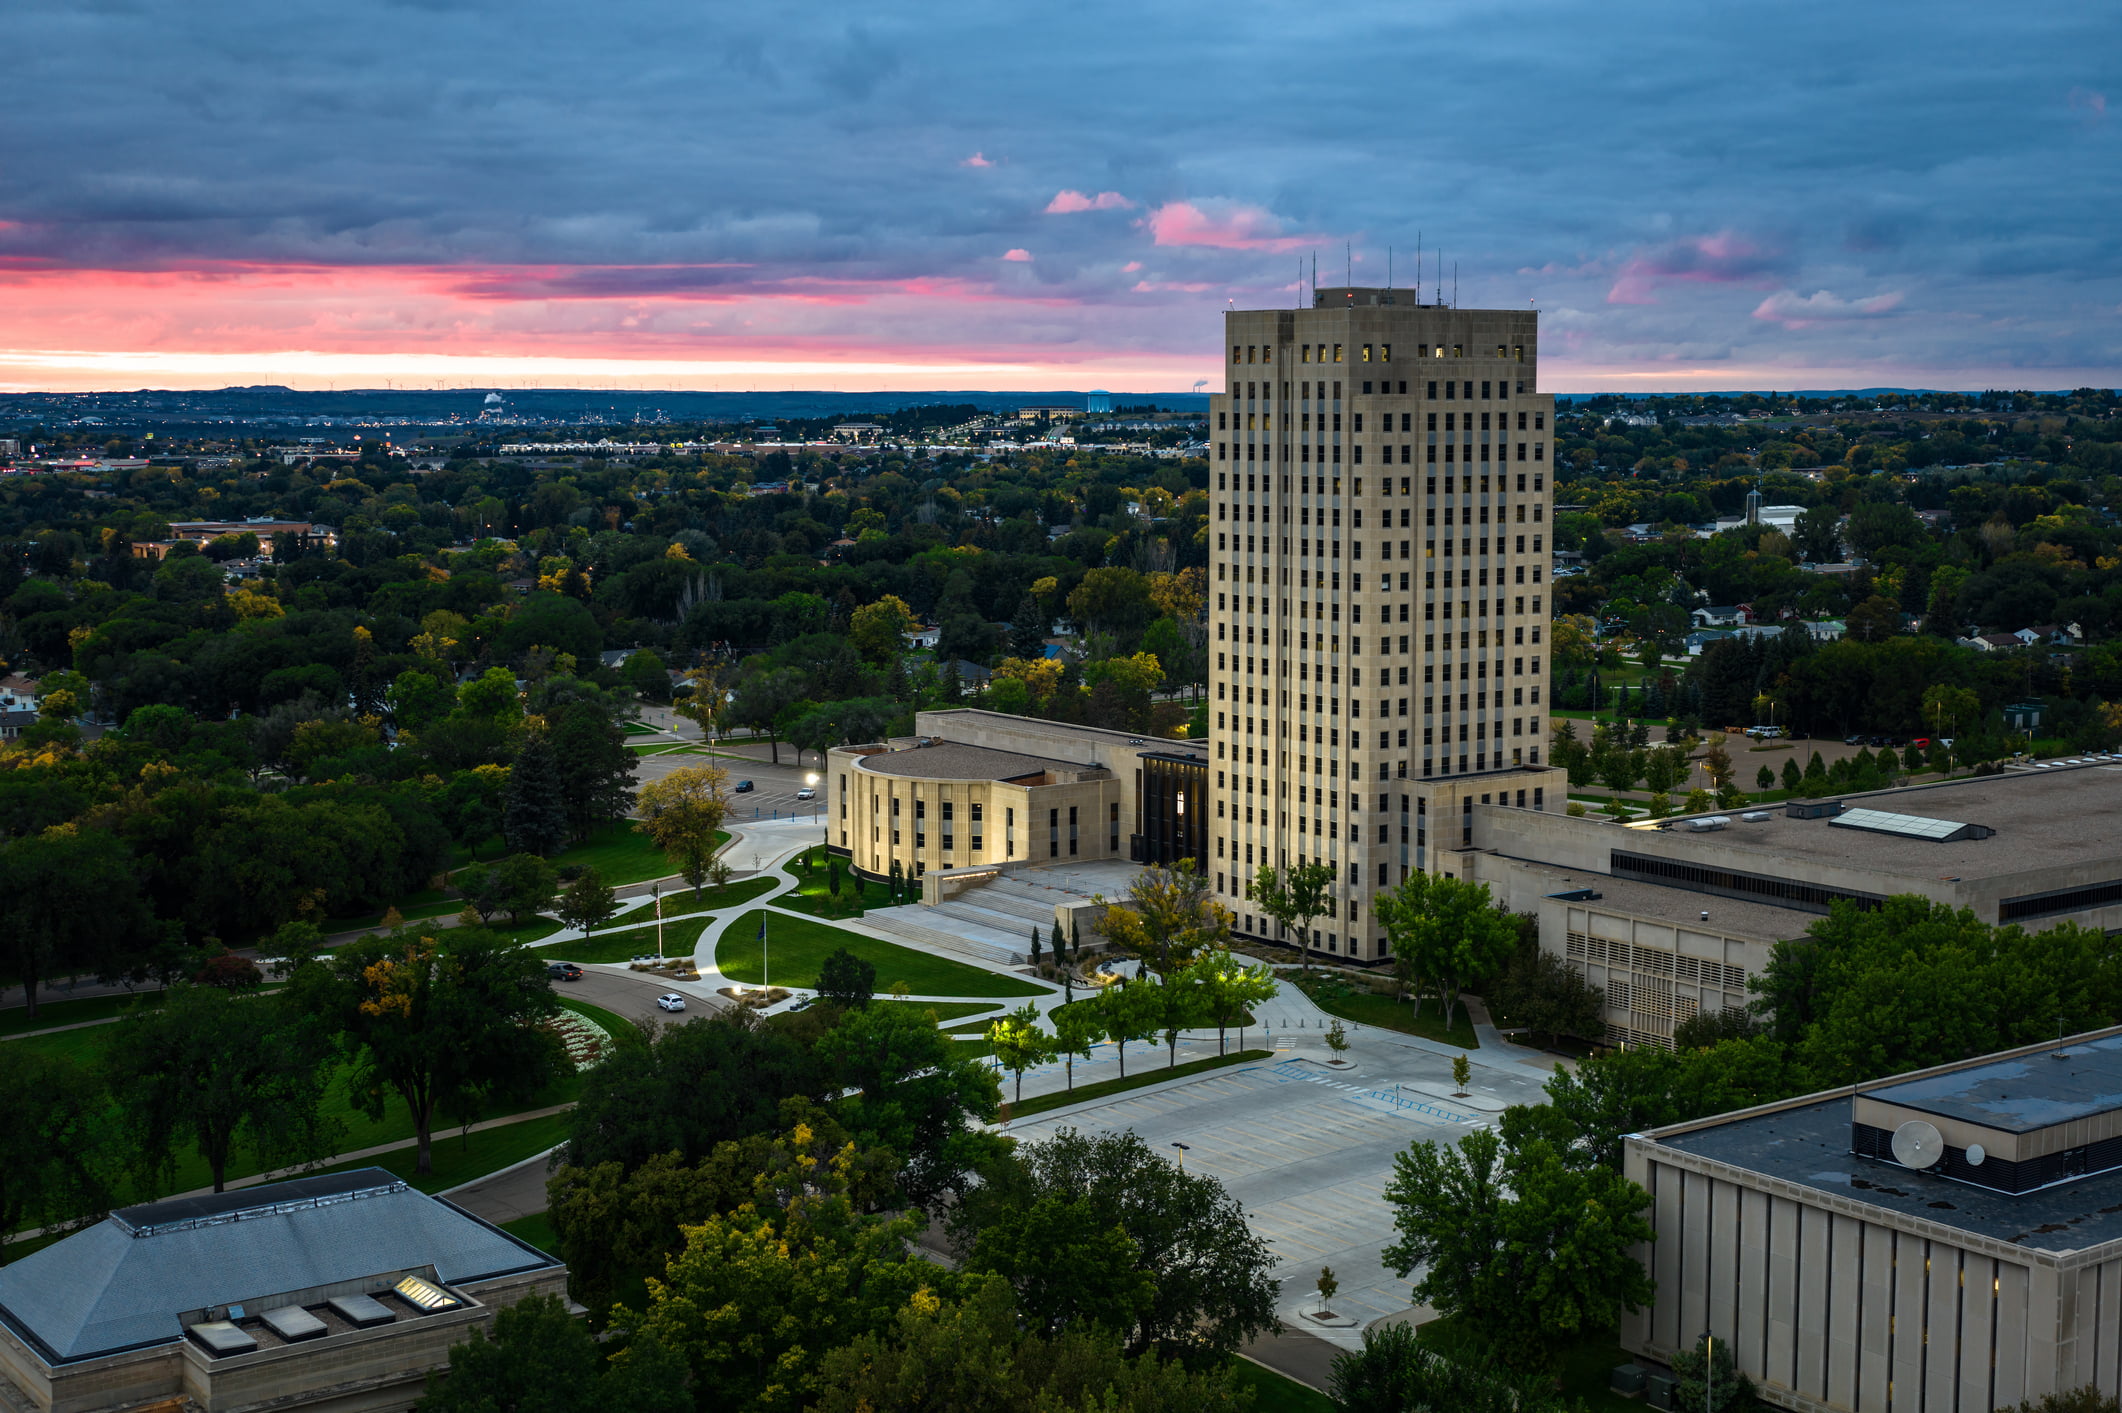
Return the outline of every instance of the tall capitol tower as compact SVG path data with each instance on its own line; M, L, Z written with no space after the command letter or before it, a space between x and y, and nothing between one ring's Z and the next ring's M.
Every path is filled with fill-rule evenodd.
M1297 945L1246 896L1259 866L1324 861L1336 867L1335 903L1302 941L1316 951L1371 963L1390 955L1371 903L1416 870L1458 875L1477 806L1562 810L1567 773L1541 764L1547 734L1551 398L1537 391L1537 314L1531 311L1461 310L1384 288L1317 289L1310 309L1227 312L1228 388L1211 397L1212 843L1208 868L1242 935Z

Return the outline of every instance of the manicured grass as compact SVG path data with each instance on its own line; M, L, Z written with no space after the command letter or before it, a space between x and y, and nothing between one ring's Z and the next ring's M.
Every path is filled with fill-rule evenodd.
M768 940L763 957L758 935L764 910L754 909L729 924L717 944L716 963L725 975L750 986L766 982L795 987L815 987L818 969L826 956L842 947L876 967L875 987L882 994L903 981L914 995L969 997L1014 997L1044 995L1050 989L1026 980L978 969L801 917L777 912L767 924Z
M652 923L624 931L598 934L594 937L553 944L548 953L553 959L587 963L623 963L641 955L654 955L657 950L657 927ZM662 927L664 956L692 956L705 925L698 918L687 920L666 920Z
M551 1148L567 1139L569 1120L568 1114L556 1114L502 1125L466 1135L456 1131L437 1129L431 1148L433 1173L421 1176L417 1172L417 1144L409 1144L384 1153L320 1169L320 1173L337 1173L369 1167L385 1168L423 1192L439 1192L487 1175Z
M557 1236L548 1212L539 1212L500 1225L502 1230L548 1253L558 1254ZM1256 1408L1265 1408L1264 1404L1255 1403Z
M464 906L462 897L450 895L438 890L428 889L395 903L403 919L410 921L455 913ZM348 931L381 929L386 910L362 915L327 919L318 925L326 935Z
M1234 1359L1230 1366L1232 1382L1238 1388L1252 1390L1252 1413L1333 1413L1335 1405L1328 1396L1270 1369L1245 1359Z
M1012 1118L1021 1118L1079 1102L1137 1089L1169 1080L1237 1064L1257 1062L1273 1058L1273 1051L1254 1049L1190 1062L1173 1067L1150 1068L1119 1078L1078 1086L1072 1091L1066 1090L1027 1098L1012 1108Z
M488 924L487 929L520 944L534 944L562 930L564 925L554 919L539 917L518 923Z
M615 886L648 881L670 875L674 870L664 853L644 834L637 831L631 821L618 821L603 826L586 842L563 851L550 861L557 867L581 865L595 868L604 883Z
M841 861L841 891L836 899L828 891L828 850L821 844L783 865L783 871L799 881L796 893L783 895L776 903L820 917L859 917L865 908L889 906L888 889L881 883L863 883L845 860ZM801 865L809 863L808 873Z
M122 1015L136 1002L147 1006L160 1005L163 993L155 991L57 1001L41 1001L36 1014L32 1018L25 1007L12 1007L0 1012L0 1039L29 1032L92 1021L106 1020Z
M1610 1387L1611 1369L1635 1358L1619 1347L1615 1330L1597 1331L1562 1344L1553 1349L1554 1373L1561 1385L1557 1391L1562 1402L1597 1413L1641 1413L1645 1403L1615 1394ZM1449 1317L1423 1326L1417 1332L1417 1341L1451 1357L1475 1364L1486 1363L1489 1357L1482 1341Z
M1310 978L1284 971L1279 978L1305 992L1323 1010L1355 1023L1400 1031L1472 1051L1480 1046L1463 1005L1455 1009L1455 1024L1448 1031L1442 1023L1441 1009L1434 1000L1425 998L1419 1010L1414 1004L1379 994L1325 973L1312 973Z
M769 875L732 883L723 888L705 887L696 899L692 890L681 883L675 892L666 890L662 903L662 916L666 920L720 910L751 901L779 886L781 880ZM655 904L652 900L618 914L613 920L613 924L652 923L656 917Z

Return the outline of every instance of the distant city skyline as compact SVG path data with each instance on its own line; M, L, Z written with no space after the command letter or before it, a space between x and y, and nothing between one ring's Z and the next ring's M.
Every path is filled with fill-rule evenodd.
M1120 395L1183 391L1219 370L1203 353L1225 308L1294 306L1315 257L1322 283L1415 283L1472 307L1540 309L1548 387L1571 392L1865 387L2038 388L2115 384L2122 361L2122 270L2109 172L2121 156L2109 91L2122 21L2102 8L2034 3L2000 24L1992 7L1783 7L1358 5L1319 15L1243 6L1214 15L1099 4L1029 14L952 2L899 12L840 4L744 14L652 3L612 17L550 4L354 3L271 12L215 3L149 12L29 0L0 13L0 44L19 55L0 160L0 390L540 383L729 391L1108 388Z

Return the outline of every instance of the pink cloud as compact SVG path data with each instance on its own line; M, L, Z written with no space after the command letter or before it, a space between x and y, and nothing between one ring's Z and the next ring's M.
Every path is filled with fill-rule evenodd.
M994 161L985 157L984 152L976 152L964 160L959 165L975 168L988 168L997 165Z
M1055 195L1044 211L1049 214L1065 214L1096 210L1133 209L1136 204L1115 191L1100 192L1094 198L1074 189L1064 189Z
M1787 328L1804 328L1823 322L1882 317L1899 306L1905 298L1901 292L1891 292L1856 300L1844 300L1823 289L1803 298L1791 290L1780 291L1763 300L1753 311L1753 318L1780 324Z
M1001 257L1004 261L1017 262L1029 262L1034 258L1028 250L1021 248L1012 248Z
M1138 261L1131 261L1121 267L1123 273L1132 273L1140 271L1143 267L1142 262Z
M1743 236L1728 230L1711 235L1686 237L1636 255L1623 265L1606 299L1609 304L1655 304L1655 289L1660 284L1680 282L1711 283L1748 283L1763 279L1781 267L1782 255L1757 245Z
M1222 249L1285 252L1312 246L1321 238L1309 235L1285 236L1280 233L1280 222L1262 207L1228 202L1172 202L1155 209L1145 222L1158 246L1202 246Z

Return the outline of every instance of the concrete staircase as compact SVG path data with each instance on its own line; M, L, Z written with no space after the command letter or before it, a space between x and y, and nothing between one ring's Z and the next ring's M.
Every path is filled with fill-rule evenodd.
M955 954L993 965L1021 966L1027 961L1028 932L1020 945L1013 948L984 928L977 934L931 925L932 921L952 922L956 919L938 919L937 910L917 905L871 910L863 915L862 922L876 930L900 938L922 950Z

